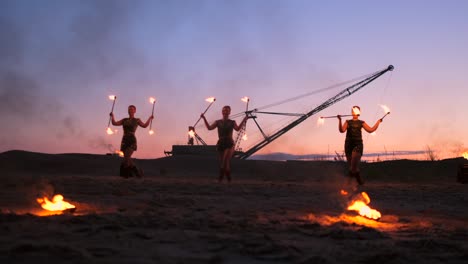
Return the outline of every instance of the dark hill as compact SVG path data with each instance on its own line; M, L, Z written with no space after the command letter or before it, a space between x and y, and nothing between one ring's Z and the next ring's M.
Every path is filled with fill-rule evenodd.
M0 153L1 177L19 175L72 175L105 176L117 175L121 159L120 157L111 155L83 154L47 154L15 150ZM277 161L255 160L240 160L234 159L232 163L234 176L245 179L274 180L278 179L296 181L309 180L326 181L346 174L346 166L343 162L327 161ZM462 158L433 161L397 160L371 163L361 163L362 175L369 181L412 182L456 181L458 167L467 161ZM218 162L216 158L200 156L182 155L155 159L139 159L135 160L138 165L143 168L147 177L157 177L161 176L174 177L216 177Z

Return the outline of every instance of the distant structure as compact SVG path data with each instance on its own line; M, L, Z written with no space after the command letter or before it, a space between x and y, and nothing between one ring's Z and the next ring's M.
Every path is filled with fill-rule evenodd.
M247 114L254 122L263 136L263 140L262 140L246 151L235 150L234 157L241 159L246 159L272 142L313 115L314 115L334 104L350 96L359 90L389 71L393 71L394 65L390 65L384 69L360 78L361 80L344 89L315 108L304 114L298 113L284 113L259 111L259 109L263 109L302 98L317 93L316 91L303 95L280 101L279 103L272 104L252 110L243 112L242 115ZM212 145L207 145L195 131L195 126L189 126L189 136L188 145L172 145L172 151L165 151L166 156L175 155L216 155L216 146ZM299 117L271 135L267 135L260 126L256 120L257 118L256 114L267 114L291 116L296 116ZM194 139L201 143L203 145L194 145ZM335 89L335 86L330 87ZM324 89L319 91L324 91Z

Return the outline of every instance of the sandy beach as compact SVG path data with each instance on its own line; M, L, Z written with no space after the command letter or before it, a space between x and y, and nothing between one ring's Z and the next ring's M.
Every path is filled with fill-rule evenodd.
M233 183L216 182L217 159L187 156L135 161L145 170L145 177L125 179L117 176L120 157L101 155L79 154L60 154L56 155L18 151L0 153L1 177L0 210L0 262L5 263L42 263L46 262L73 263L468 263L468 185L456 182L457 166L468 161L461 159L434 161L414 161L400 160L363 164L362 169L366 183L358 188L347 185L343 173L344 167L340 162L320 161L301 162L297 161L280 162L248 160L233 160ZM45 196L50 198L55 194L62 194L66 200L76 206L76 210L57 215L41 208L35 199ZM361 192L366 192L371 199L369 206L379 211L382 216L377 220L371 220L347 209L350 202ZM351 193L345 196L339 193L344 187Z

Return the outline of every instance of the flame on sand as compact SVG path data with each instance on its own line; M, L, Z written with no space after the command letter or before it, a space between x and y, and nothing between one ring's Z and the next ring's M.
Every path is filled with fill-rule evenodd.
M356 211L362 216L372 219L377 220L381 218L381 213L378 211L369 207L368 204L370 203L370 199L367 193L365 192L361 192L359 196L353 200L347 208L348 210L352 210Z
M462 152L462 156L466 159L468 159L468 151L467 151L463 153Z
M76 207L68 202L64 201L64 197L62 195L58 194L53 197L51 202L47 197L39 198L37 198L37 202L40 204L43 209L54 212L58 212L60 213L65 210L70 209L76 208Z
M124 153L122 151L118 150L117 150L114 152L120 156L120 157L124 157Z

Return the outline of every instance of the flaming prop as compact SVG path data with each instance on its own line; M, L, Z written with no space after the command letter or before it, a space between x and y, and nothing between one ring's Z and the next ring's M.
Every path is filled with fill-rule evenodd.
M359 116L360 116L360 109L357 107L353 107L352 110L353 114Z
M241 97L241 101L245 102L246 104L246 112L248 111L248 107L250 99L250 98L246 96L242 98ZM245 133L247 123L247 121L244 125L244 135L242 136L242 140L247 141L248 139L246 131Z
M41 205L42 208L49 211L61 213L66 210L74 210L76 207L68 202L64 201L64 197L62 195L58 194L53 197L51 202L47 197L39 198L37 198L37 202Z
M152 117L154 114L154 108L156 100L155 98L151 97L149 98L150 104L151 102L153 106L152 107ZM154 131L152 129L152 124L153 120L151 120L150 123L150 127L149 134L152 135L154 134Z
M203 113L204 114L206 113L211 106L216 100L216 98L214 97L210 97L204 100L210 103L206 109ZM195 127L201 119L201 117L199 117L199 118L193 127Z
M468 159L468 151L467 151L463 153L462 152L462 156L466 159Z
M189 127L189 132L188 133L191 138L194 138L195 134L194 128L193 127Z
M337 115L335 116L329 116L319 117L317 121L317 126L320 126L324 124L325 123L325 119L336 118L339 116ZM351 115L339 115L342 117L349 117L353 115Z
M113 101L111 111L112 114L113 112L113 110L115 105L116 99L117 97L114 95L109 95L108 99ZM110 127L111 119L113 118L109 117L107 132L107 134L111 135L114 134L114 133Z
M353 200L347 208L349 210L357 211L360 215L365 217L371 219L377 220L381 218L381 213L378 211L369 207L368 204L370 203L370 199L367 193L365 192L361 192L359 196Z
M383 121L384 118L389 114L390 114L390 109L385 105L380 105L384 111L385 113L385 115L379 120Z

